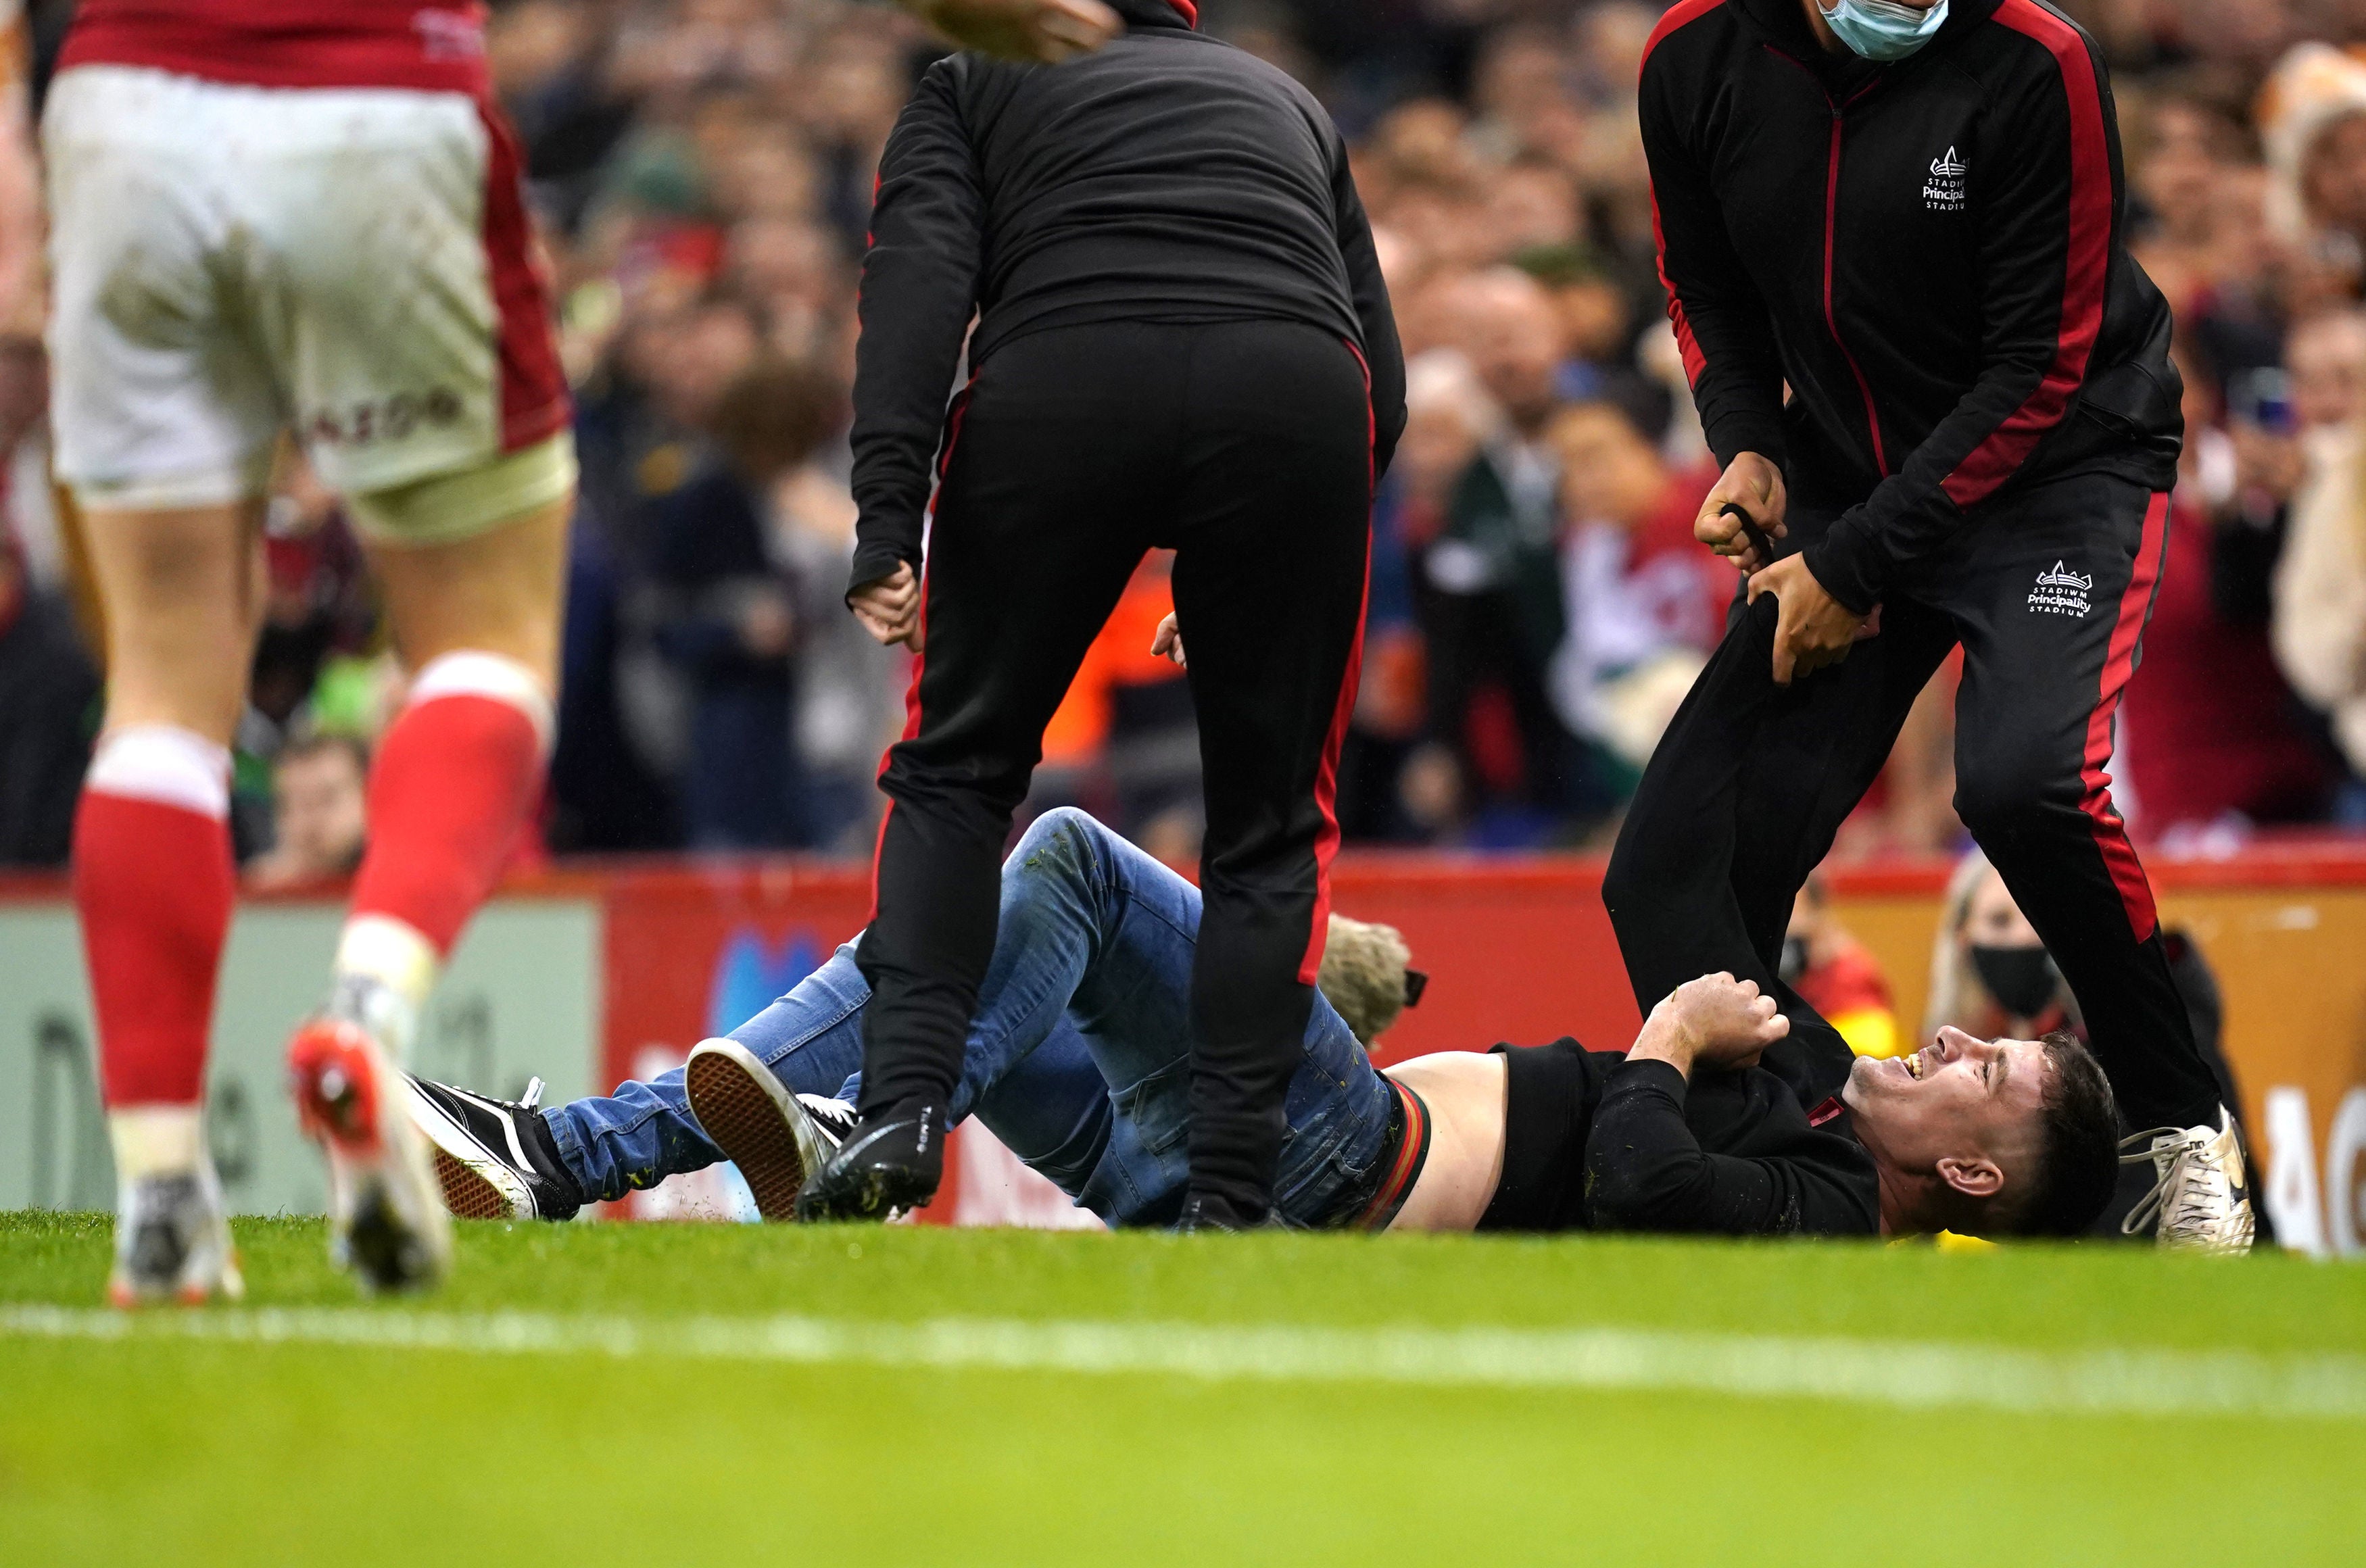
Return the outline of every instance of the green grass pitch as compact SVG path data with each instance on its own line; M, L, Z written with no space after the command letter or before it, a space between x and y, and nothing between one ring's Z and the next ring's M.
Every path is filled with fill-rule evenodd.
M236 1315L141 1314L120 1333L96 1310L109 1237L104 1216L0 1215L0 1564L707 1564L1173 1563L2101 1564L2360 1563L2366 1549L2366 1271L2271 1256L2222 1263L2108 1247L1944 1255L1924 1248L1285 1235L1216 1238L697 1226L463 1226L455 1281L431 1300L364 1307L326 1264L317 1222L241 1221L250 1302ZM1586 1329L1695 1334L1739 1359L1687 1386L1530 1386L1517 1350ZM783 1318L829 1325L1020 1324L1017 1364L918 1363L904 1354L742 1353L750 1334ZM2106 1413L2065 1413L2042 1386L1916 1402L1851 1383L1852 1371L1900 1348L1935 1347L1958 1372L2025 1359L2119 1389ZM2333 1390L2337 1408L2143 1409L2145 1351L2191 1369L2234 1350ZM1410 1331L1436 1377L1291 1372L1322 1344L1371 1344L1381 1328ZM1204 1374L1138 1364L1237 1339L1279 1346L1279 1372ZM542 1333L630 1333L620 1342L493 1344L503 1314L527 1314ZM1042 1344L1105 1346L1124 1364L1077 1372L1042 1365ZM1511 1358L1464 1379L1467 1334L1511 1329ZM1743 1392L1718 1383L1773 1363L1792 1392ZM725 1337L702 1355L665 1348L694 1320ZM224 1337L266 1318L299 1326L274 1343ZM467 1344L400 1343L421 1323Z

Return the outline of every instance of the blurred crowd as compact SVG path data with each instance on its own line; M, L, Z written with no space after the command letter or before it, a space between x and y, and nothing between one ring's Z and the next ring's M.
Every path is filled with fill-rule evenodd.
M560 729L543 836L552 852L800 848L866 852L876 825L875 765L902 724L907 655L872 644L840 603L855 516L846 484L855 293L874 163L917 73L939 47L901 10L839 0L509 0L492 6L491 71L526 150L530 191L555 280L585 476L570 579ZM1337 798L1348 838L1494 848L1604 845L1657 738L1721 629L1734 577L1691 542L1690 520L1713 478L1664 314L1632 87L1659 6L1624 0L1207 0L1201 25L1307 81L1346 129L1409 355L1409 428L1377 502L1369 646ZM2157 854L2225 854L2264 825L2366 821L2366 4L2349 0L2067 0L2113 62L2137 254L2174 304L2189 426L2166 578L2120 727L2115 790ZM263 632L241 752L240 843L265 883L337 875L359 848L366 748L400 688L339 509L291 456L271 511ZM7 373L38 347L0 342L0 419L10 527L0 580L0 860L58 859L96 689L65 603L72 574L45 484L37 376ZM1163 560L1147 561L1052 728L1034 803L1082 802L1170 857L1196 852L1197 764L1187 694L1147 641L1168 604ZM1839 849L1842 857L1955 849L1949 680L1942 674ZM36 35L51 51L70 5L35 4Z

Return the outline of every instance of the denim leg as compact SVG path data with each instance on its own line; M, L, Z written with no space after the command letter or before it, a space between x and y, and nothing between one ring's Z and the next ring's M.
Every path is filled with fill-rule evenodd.
M677 1174L703 1169L724 1159L691 1113L681 1068L647 1081L626 1081L609 1096L580 1099L545 1113L563 1161L589 1199L614 1200ZM844 946L828 963L730 1035L768 1064L793 1092L831 1093L861 1060L860 1014L868 993Z
M1098 1069L1114 1112L1102 1153L1081 1188L1069 1188L1081 1203L1114 1224L1165 1224L1177 1216L1187 1183L1191 980L1200 896L1189 882L1081 812L1049 812L1031 828L1005 873L1004 929L1029 944L1057 945L1085 960L1068 981L1066 1014ZM1281 1159L1276 1200L1284 1220L1305 1226L1332 1222L1339 1195L1369 1168L1384 1141L1391 1098L1336 1011L1318 994L1285 1104L1290 1126ZM993 1127L1036 1075L1004 1079L980 1114ZM1079 1107L1072 1085L1058 1116Z

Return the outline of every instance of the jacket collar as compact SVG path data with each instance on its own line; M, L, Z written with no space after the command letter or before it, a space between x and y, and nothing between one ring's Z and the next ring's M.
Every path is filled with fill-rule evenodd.
M1131 28L1197 28L1200 16L1194 0L1106 0Z
M1812 67L1826 58L1801 7L1800 0L1727 0L1728 6L1770 45ZM1912 59L1946 47L1958 38L1987 22L2005 0L1949 0L1950 13L1934 39Z

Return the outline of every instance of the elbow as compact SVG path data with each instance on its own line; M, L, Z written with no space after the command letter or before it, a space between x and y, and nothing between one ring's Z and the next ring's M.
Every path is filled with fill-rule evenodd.
M1605 1158L1602 1150L1589 1153L1586 1184L1587 1205L1595 1228L1603 1230L1655 1231L1680 1228L1684 1183L1678 1173L1666 1168L1663 1162L1647 1162L1632 1159Z

